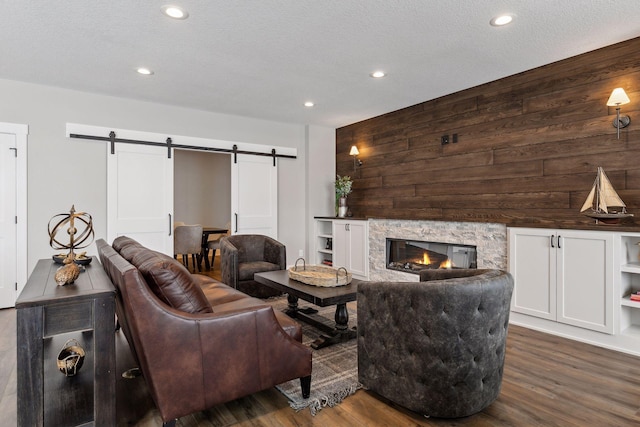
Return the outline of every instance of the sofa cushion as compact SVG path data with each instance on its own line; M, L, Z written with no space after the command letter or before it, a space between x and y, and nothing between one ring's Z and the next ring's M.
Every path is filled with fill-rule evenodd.
M210 277L199 274L193 274L192 276L195 282L201 289L214 310L217 305L226 303L249 297L248 295L226 285Z
M239 281L254 280L254 274L258 272L264 272L280 270L281 269L279 265L263 261L255 261L249 262L239 263L238 270L238 277Z
M115 239L112 246L120 255L128 261L131 262L133 256L142 250L148 250L135 240L129 237L125 236L120 236Z
M139 269L150 288L161 300L170 306L179 310L191 313L209 313L213 312L212 306L187 269L177 261L167 255L146 249L143 249L136 254L130 262Z

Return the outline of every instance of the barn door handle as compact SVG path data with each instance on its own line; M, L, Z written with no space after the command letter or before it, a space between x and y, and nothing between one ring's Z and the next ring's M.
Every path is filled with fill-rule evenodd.
M236 213L234 214L235 218L235 228L234 233L237 233L238 231L238 214Z
M169 212L168 216L169 220L169 234L167 235L171 236L172 234L172 216Z

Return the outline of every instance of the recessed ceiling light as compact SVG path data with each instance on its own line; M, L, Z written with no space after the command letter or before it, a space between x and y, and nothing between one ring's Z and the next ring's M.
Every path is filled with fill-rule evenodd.
M153 71L147 68L141 67L136 70L139 74L146 75L153 75L154 73Z
M514 15L508 14L504 14L506 15L501 15L493 18L489 23L493 26L503 26L508 24L512 22L514 18Z
M308 101L304 103L304 106L307 107L312 107L316 104L312 103L314 102Z
M174 19L186 19L189 15L187 11L178 6L170 5L166 5L161 8L164 14Z
M386 74L382 71L375 71L371 73L370 76L374 78L381 78L385 76Z

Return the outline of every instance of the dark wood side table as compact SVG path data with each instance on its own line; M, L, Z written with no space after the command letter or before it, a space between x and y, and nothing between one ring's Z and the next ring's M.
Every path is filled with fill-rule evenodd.
M17 318L17 394L18 426L116 426L115 380L115 289L95 256L73 284L58 286L54 280L55 271L61 266L50 260L39 260L16 302ZM82 364L75 376L66 376L58 369L57 362L58 354L68 341L73 339L87 352Z

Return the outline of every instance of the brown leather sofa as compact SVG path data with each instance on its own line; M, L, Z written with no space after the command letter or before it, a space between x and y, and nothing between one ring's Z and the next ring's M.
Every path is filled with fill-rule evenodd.
M121 236L114 240L112 247L101 238L97 243L100 260L105 270L118 290L116 309L119 322L146 381L165 426L174 425L177 418L266 389L299 377L303 396L308 397L310 390L312 351L301 343L302 333L300 325L282 313L276 312L261 300L248 296L209 277L189 273L180 263L169 256L147 249L131 238Z

